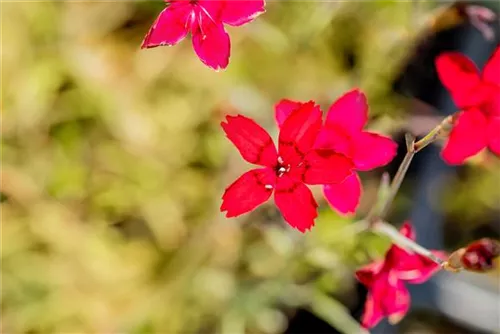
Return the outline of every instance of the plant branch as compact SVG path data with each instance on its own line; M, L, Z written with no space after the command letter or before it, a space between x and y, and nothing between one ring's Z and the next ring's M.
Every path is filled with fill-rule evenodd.
M372 225L372 229L376 232L380 234L388 236L394 243L403 248L423 256L442 266L445 261L442 260L435 255L429 250L410 239L402 235L396 228L389 224L383 221L379 220Z
M447 117L426 135L415 143L415 137L412 135L407 133L405 136L407 152L390 186L388 194L383 198L381 203L377 203L374 207L374 209L370 211L367 220L373 224L376 220L384 220L389 211L392 204L412 161L415 154L433 142L443 134L449 132L452 128L457 119L460 114L460 111Z
M418 152L436 140L441 134L449 132L452 128L457 119L461 112L457 112L447 117L437 126L432 130L425 136L414 144L415 153Z
M394 199L399 190L399 189L406 174L413 158L416 152L414 148L415 139L411 134L406 134L405 139L406 140L407 152L390 186L389 193L381 207L380 211L376 217L378 219L384 219L387 214Z
M386 175L383 177L379 191L377 202L369 213L366 219L362 220L363 224L367 222L373 231L386 236L401 247L419 254L429 259L443 267L446 262L440 259L429 250L421 246L414 241L400 234L398 230L391 225L385 222L384 220L398 192L415 154L433 142L443 134L449 132L452 128L461 112L459 111L447 117L426 135L415 143L415 137L409 133L405 136L407 152L397 172L389 187Z

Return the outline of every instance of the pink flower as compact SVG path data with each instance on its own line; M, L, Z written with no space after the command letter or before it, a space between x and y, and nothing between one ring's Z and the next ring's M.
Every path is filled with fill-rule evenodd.
M347 156L353 160L356 170L365 171L385 165L391 161L396 154L397 144L387 137L363 130L368 118L368 107L365 95L357 89L349 92L342 96L330 106L324 126L317 139L314 147L332 149ZM342 214L354 213L358 205L362 191L362 186L358 174L354 173L343 182L336 184L328 184L323 187L325 196L329 204ZM283 99L275 107L275 114L278 125L282 125L291 112L304 103Z
M498 47L485 66L481 74L471 60L462 54L454 52L447 52L437 57L436 65L439 76L443 84L449 91L453 99L459 108L464 110L459 116L456 123L442 152L443 159L450 164L461 164L466 159L488 147L495 155L500 156L500 47Z
M365 310L362 319L362 325L366 328L373 328L383 317L388 317L391 323L396 323L400 321L407 312L410 306L410 295L404 283L406 282L414 284L422 283L429 279L432 275L440 269L439 265L423 256L413 253L411 253L393 244L386 254L384 260L377 261L362 268L356 271L356 278L367 287L369 291L365 305ZM413 240L415 239L415 234L412 226L409 222L405 222L400 231L401 234ZM444 252L436 251L432 251L437 257L442 258L446 256Z
M327 184L342 181L352 173L352 161L343 155L327 149L313 149L313 145L321 128L321 111L312 100L293 111L283 124L280 131L277 150L269 134L261 127L252 120L241 115L226 117L227 122L221 124L228 138L237 148L244 159L251 163L263 166L246 172L227 188L222 198L221 212L227 211L226 217L235 217L252 210L269 199L273 191L275 203L286 221L293 227L303 232L312 227L317 216L317 205L310 190L305 184Z
M181 41L187 34L191 32L194 50L203 63L216 70L226 68L229 62L230 50L230 41L229 36L225 30L224 24L239 26L249 22L265 11L265 0L165 0L167 6L160 14L144 39L141 48L150 48L165 45L174 45Z

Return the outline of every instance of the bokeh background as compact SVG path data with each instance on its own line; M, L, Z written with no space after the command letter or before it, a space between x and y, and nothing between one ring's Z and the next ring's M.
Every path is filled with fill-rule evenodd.
M400 157L384 169L362 174L365 191L357 216L342 217L333 212L315 188L321 209L314 229L305 236L285 225L271 201L253 212L232 220L219 213L220 199L225 187L249 167L223 134L219 125L225 114L242 113L255 119L276 137L272 106L280 99L315 100L325 108L343 93L356 86L364 89L370 104L370 129L401 139L405 130L420 135L431 129L445 113L432 95L403 87L429 87L424 79L436 77L432 62L419 63L427 54L433 36L445 33L444 41L475 40L483 64L498 40L488 41L451 9L452 3L380 1L267 2L267 12L252 23L238 28L227 27L233 45L230 64L226 71L215 72L203 65L193 52L189 39L175 46L140 51L141 40L164 5L161 1L66 1L54 2L2 1L1 6L2 135L1 244L1 332L6 333L320 333L356 333L366 291L356 283L352 274L357 267L384 255L390 241L367 232L361 233L357 220L363 217L374 203L381 174L385 169L393 175ZM424 241L436 235L425 228L438 225L440 248L452 250L480 236L498 237L500 186L499 161L484 153L459 169L442 169L438 199L429 205L440 220L418 218ZM499 332L498 319L476 321L454 316L459 311L442 312L441 302L411 313L396 330L409 333L446 333ZM399 226L423 200L414 194L425 183L424 198L437 192L424 181L425 159L417 158L391 213L391 222ZM498 302L498 275L494 273L465 285L484 290ZM418 295L439 300L437 291L424 291ZM411 73L420 73L424 81L414 81ZM438 147L426 159L438 159ZM440 85L431 91L446 96ZM472 306L481 311L481 298ZM492 320L493 327L480 326ZM457 43L444 48L461 48Z

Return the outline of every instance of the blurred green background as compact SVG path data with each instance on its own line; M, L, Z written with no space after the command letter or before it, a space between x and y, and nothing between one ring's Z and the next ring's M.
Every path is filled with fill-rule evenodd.
M315 100L325 108L344 92L358 85L367 93L371 110L370 128L392 136L407 122L406 102L391 92L391 84L411 47L435 11L435 3L389 2L267 2L267 12L250 24L237 28L227 27L233 45L228 70L218 73L204 66L194 54L189 38L176 46L139 50L141 40L164 5L160 2L67 2L1 2L2 30L2 250L2 332L7 333L280 333L286 329L288 320L297 308L307 308L343 332L356 332L356 324L346 308L357 300L353 275L355 268L383 254L389 244L385 239L368 234L358 235L355 220L365 214L373 202L381 171L362 174L365 190L358 217L341 217L334 213L321 197L320 189L315 189L321 210L313 231L304 235L285 226L271 201L254 212L235 219L227 219L218 211L224 188L249 167L219 129L223 115L241 113L253 118L276 136L273 106L279 99ZM482 212L499 198L487 195L474 198ZM479 166L480 171L474 175L487 183L495 175ZM406 210L410 205L403 195L397 202L398 211ZM460 204L470 200L466 192L461 192ZM464 206L450 205L451 212Z

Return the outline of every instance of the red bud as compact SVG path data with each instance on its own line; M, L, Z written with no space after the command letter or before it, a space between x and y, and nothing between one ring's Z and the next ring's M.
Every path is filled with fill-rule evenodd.
M488 238L483 238L468 245L465 250L461 258L461 262L464 268L468 270L482 272L493 269L494 265L493 260L500 255L500 246L499 242Z

